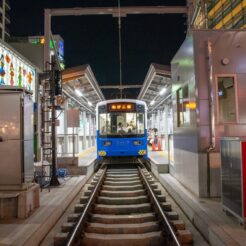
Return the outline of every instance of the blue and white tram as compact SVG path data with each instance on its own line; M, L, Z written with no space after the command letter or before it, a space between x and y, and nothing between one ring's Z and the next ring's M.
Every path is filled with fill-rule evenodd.
M97 104L96 109L97 123L97 157L99 161L105 158L118 157L130 157L128 156L141 157L147 160L147 107L145 102L139 100L123 99L115 99L101 102Z

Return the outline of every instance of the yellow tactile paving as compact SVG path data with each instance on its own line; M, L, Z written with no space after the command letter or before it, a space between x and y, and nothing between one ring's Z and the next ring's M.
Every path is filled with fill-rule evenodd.
M81 158L82 157L84 157L93 152L97 149L96 148L94 145L93 147L91 147L80 153L77 155Z

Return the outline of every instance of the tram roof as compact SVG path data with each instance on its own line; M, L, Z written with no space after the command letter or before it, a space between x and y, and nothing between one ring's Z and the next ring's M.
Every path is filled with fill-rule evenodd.
M163 65L154 63L152 63L149 68L148 72L146 76L141 90L139 94L137 99L145 101L148 106L148 112L150 112L161 107L163 107L163 104L167 103L168 100L170 96L171 90L171 71L170 66Z
M95 114L95 108L97 103L105 100L104 96L92 71L90 65L84 65L65 69L62 73L62 84L63 90L65 95L75 102L84 110L90 113Z

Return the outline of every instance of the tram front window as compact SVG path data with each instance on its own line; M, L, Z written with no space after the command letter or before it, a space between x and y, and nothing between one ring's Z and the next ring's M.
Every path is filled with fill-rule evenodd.
M138 113L134 112L128 113L112 112L114 113L104 113L100 114L99 121L99 131L101 136L107 136L111 137L115 136L116 137L121 136L130 137L134 135L143 135L144 133L144 114L142 113Z

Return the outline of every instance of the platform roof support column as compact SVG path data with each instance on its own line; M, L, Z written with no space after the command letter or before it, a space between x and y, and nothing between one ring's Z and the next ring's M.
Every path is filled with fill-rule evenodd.
M75 129L75 153L79 153L79 129L77 126Z
M157 128L157 123L158 125L157 120L157 112L155 112L154 115L154 128Z
M165 105L164 111L164 115L165 129L165 146L166 150L170 151L169 150L169 146L168 148L169 143L168 138L168 109L169 111L168 106L169 105Z
M157 112L157 118L156 116L157 120L156 123L156 127L158 131L158 135L160 136L160 131L161 127L160 129L161 125L160 122L161 124L160 120L161 122L161 113L159 109Z
M93 117L93 146L97 145L96 144L96 119L97 118Z
M153 112L151 115L151 128L154 128L155 126L155 115Z
M83 124L83 139L82 137L83 141L82 139L83 143L82 141L83 150L87 149L86 148L86 122L87 124L86 117L86 113L84 110L82 114Z
M68 153L68 132L67 115L68 105L68 101L66 101L64 107L65 105L64 112L64 154Z
M89 133L88 143L88 147L91 147L92 145L92 141L91 137L92 137L91 131L92 125L91 114L89 114L88 117Z

